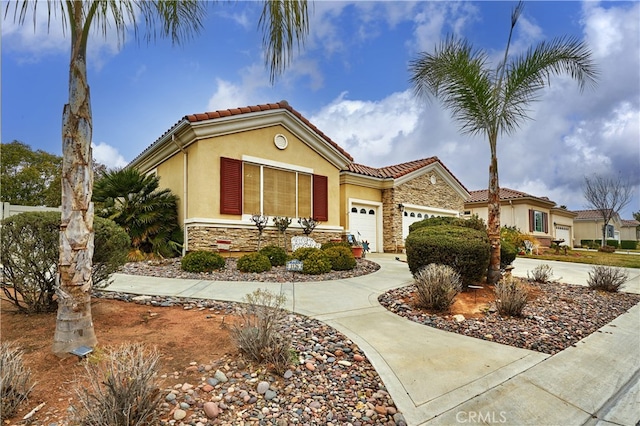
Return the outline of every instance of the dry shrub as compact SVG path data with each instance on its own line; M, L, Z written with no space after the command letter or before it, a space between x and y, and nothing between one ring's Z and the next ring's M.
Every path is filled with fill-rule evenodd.
M457 295L462 289L462 281L459 274L449 266L432 263L421 269L414 276L416 284L419 305L428 309L440 310L445 310L449 308Z
M5 419L11 417L16 414L19 406L28 399L29 394L33 388L34 384L31 380L31 374L30 370L25 368L23 362L23 351L12 343L4 342L0 346L0 396L1 400L0 411L0 419Z
M106 356L90 356L85 365L87 386L75 388L80 407L73 407L74 424L98 426L132 426L155 425L160 423L158 416L162 395L158 386L155 382L160 354L155 350L148 350L141 344L127 344L109 349Z
M519 279L510 275L502 278L495 286L496 300L496 306L498 311L501 315L520 316L527 303L528 295L528 291L524 283Z
M291 337L280 333L286 317L286 311L282 308L287 298L282 294L277 295L265 289L258 289L244 297L246 303L241 309L240 313L241 321L232 326L232 337L241 351L258 362L267 362L278 374L282 374L288 367L291 361L290 353L291 343Z
M622 269L608 266L597 265L592 268L588 275L587 282L589 288L611 292L616 292L620 290L628 279L628 273Z
M553 276L553 272L552 267L547 264L542 264L534 268L531 277L527 271L527 277L537 282L544 283L550 282Z

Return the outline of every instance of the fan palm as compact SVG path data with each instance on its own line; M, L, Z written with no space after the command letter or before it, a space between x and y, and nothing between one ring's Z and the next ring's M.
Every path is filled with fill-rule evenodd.
M150 175L146 176L133 168L107 172L99 179L95 183L93 191L93 200L96 204L96 215L111 219L125 229L131 239L133 250L157 254L164 257L178 254L181 247L182 239L178 222L177 207L178 197L168 189L159 190L159 179L155 176Z
M136 38L142 26L146 31L146 38L149 42L157 37L169 37L176 44L200 31L208 2L193 0L172 1L156 0L68 0L54 1L50 0L46 3L49 25L52 14L60 16L63 29L70 34L71 41L69 78L69 97L63 111L62 141L63 151L62 178L62 204L59 269L60 276L58 313L53 348L54 353L62 355L80 346L95 346L97 341L93 327L90 305L92 258L94 241L92 191L93 184L91 143L92 135L92 116L86 64L86 48L92 27L106 37L109 30L114 29L120 44L131 28ZM308 33L307 0L274 0L265 2L259 23L264 33L263 45L266 51L266 63L270 69L272 82L284 69L291 57L294 41L300 43ZM35 23L37 6L42 3L34 0L6 2L5 17L10 14L23 25L28 15L32 14Z
M410 63L410 80L418 97L432 97L441 101L445 107L451 110L453 118L461 124L461 132L468 134L484 134L489 140L491 157L489 171L488 206L488 233L491 244L491 260L488 273L488 280L495 283L500 277L500 208L497 151L497 140L500 133L512 134L527 117L527 105L538 99L542 89L549 84L551 75L567 74L577 81L581 91L586 85L595 83L597 72L590 52L585 43L573 38L558 38L548 43L542 42L522 55L514 58L509 57L509 49L514 28L523 9L521 1L514 9L511 18L511 27L503 59L494 70L488 64L488 55L482 51L474 50L468 41L450 36L435 49L435 53L422 53Z

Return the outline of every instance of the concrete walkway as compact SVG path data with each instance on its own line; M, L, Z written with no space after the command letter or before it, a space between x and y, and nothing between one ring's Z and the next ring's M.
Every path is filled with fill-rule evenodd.
M389 312L378 303L377 297L386 290L410 284L413 280L406 264L395 260L395 255L373 254L368 257L382 266L375 274L350 279L309 283L286 283L220 282L155 278L117 274L108 290L132 293L237 301L259 287L285 293L290 310L319 319L340 331L360 346L374 366L409 425L443 424L577 425L588 424L611 425L635 425L640 419L640 309L639 305L573 347L553 356L446 332L412 322ZM588 269L560 262L545 262L553 265L555 277L562 276L562 281L584 285ZM537 265L535 260L517 258L515 274L525 275ZM635 272L630 284L631 290L640 293L638 270L630 270Z

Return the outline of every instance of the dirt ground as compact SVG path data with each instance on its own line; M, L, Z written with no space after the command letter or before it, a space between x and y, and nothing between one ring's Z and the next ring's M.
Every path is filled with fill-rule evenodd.
M206 310L184 310L181 306L167 307L154 307L114 300L93 298L92 307L93 320L100 347L117 346L124 343L140 342L155 348L161 353L160 374L169 374L162 386L171 386L179 381L172 376L172 372L182 372L193 362L200 364L215 363L225 356L238 356L237 350L229 335L229 328L221 324L230 324L235 318ZM23 348L25 365L31 370L32 378L37 382L28 401L14 418L7 420L4 424L23 424L22 419L24 415L43 402L47 404L34 416L37 424L46 424L66 417L66 411L74 398L74 390L85 369L76 356L60 359L51 353L51 349L56 317L55 313L28 315L13 312L14 306L2 299L0 322L1 341L11 341ZM493 288L485 285L484 288L459 294L450 314L462 313L467 319L481 314L481 309L494 300Z

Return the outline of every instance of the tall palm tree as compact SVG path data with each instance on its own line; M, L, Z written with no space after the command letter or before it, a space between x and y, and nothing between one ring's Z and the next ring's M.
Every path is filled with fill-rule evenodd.
M95 181L93 192L93 198L96 214L112 220L122 227L129 235L134 252L151 253L165 257L178 255L182 247L182 235L178 221L177 207L178 197L168 189L159 189L159 178L152 175L145 176L135 169L126 169L109 171Z
M93 327L90 305L92 258L94 241L92 191L93 183L91 143L92 135L92 116L86 62L86 48L91 29L97 29L105 38L109 29L115 29L118 41L122 43L130 28L137 38L140 27L144 27L148 42L159 37L170 37L174 44L189 38L201 29L208 2L193 0L172 1L154 0L68 0L50 1L46 3L50 25L52 13L61 17L63 27L71 36L68 103L64 106L62 132L63 159L62 170L62 203L58 292L59 304L53 347L53 352L61 356L80 346L95 346L97 341ZM270 69L272 82L284 69L291 59L294 42L298 41L298 48L308 32L307 0L274 0L265 2L259 23L264 32L263 45L266 51L266 63ZM30 11L35 21L38 2L34 0L6 2L5 17L12 13L14 20L23 25Z
M523 3L519 2L512 12L511 27L503 59L495 69L489 68L487 52L474 50L468 41L450 36L435 49L435 53L422 53L410 63L410 80L418 97L433 97L441 101L461 125L461 132L468 134L485 134L489 141L491 156L489 171L488 208L488 233L491 245L491 259L487 280L494 283L500 279L500 208L497 151L497 139L499 134L512 134L527 117L527 105L538 99L541 90L550 83L550 76L565 73L577 80L581 91L586 85L596 83L597 71L592 59L592 55L585 43L573 38L557 38L548 43L542 42L522 55L513 58L509 56L509 49L514 28L523 8Z

